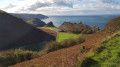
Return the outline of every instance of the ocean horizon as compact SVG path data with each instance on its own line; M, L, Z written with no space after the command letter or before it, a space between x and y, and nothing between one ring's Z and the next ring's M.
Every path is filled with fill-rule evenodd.
M67 22L77 23L82 22L84 24L91 26L96 26L100 28L101 29L103 29L105 27L106 23L110 21L112 19L118 16L120 16L120 15L77 15L69 16L65 15L67 16L64 15L62 16L47 16L50 18L42 19L42 22L43 20L46 24L47 23L51 21L53 22L56 27L59 27L62 23Z

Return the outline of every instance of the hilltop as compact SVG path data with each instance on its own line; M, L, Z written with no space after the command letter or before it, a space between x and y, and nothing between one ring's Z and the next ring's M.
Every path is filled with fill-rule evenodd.
M47 16L40 14L32 14L20 13L11 13L11 15L16 16L14 17L20 18L25 21L35 18L42 19L49 18Z
M74 33L76 33L89 34L94 33L100 30L99 27L94 26L92 27L91 27L87 25L82 23L83 22L78 23L64 22L63 24L59 26L59 29L62 31Z
M27 21L26 22L34 26L35 27L44 27L42 26L46 25L46 23L37 18L32 18L34 19L31 19Z
M91 53L89 52L94 52L101 46L102 46L103 41L107 38L110 38L115 34L119 32L120 32L120 17L116 17L118 18L115 18L109 21L106 26L105 29L102 30L93 34L85 34L81 37L85 38L85 42L81 44L76 45L72 47L66 48L52 52L49 53L38 58L28 61L16 64L17 65L11 66L14 67L75 67L77 65L78 61L78 59L81 60L88 56ZM80 53L80 49L84 46L85 47L84 50L84 52ZM79 55L79 59L78 57Z
M0 36L0 50L4 50L8 49L6 50L13 48L19 47L24 45L28 45L38 43L40 43L44 41L55 40L56 37L48 33L43 31L44 30L38 29L25 22L21 19L13 16L1 10L3 12L0 12L0 33L1 31Z

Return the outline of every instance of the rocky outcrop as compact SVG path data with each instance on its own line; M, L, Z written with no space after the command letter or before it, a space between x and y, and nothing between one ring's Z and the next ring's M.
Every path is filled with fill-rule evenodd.
M78 23L74 23L68 22L64 22L60 27L59 25L59 29L62 31L70 32L75 33L89 34L94 33L100 30L99 27L94 27L96 26L91 27L87 25L80 23L82 22Z
M52 21L51 21L44 26L45 27L55 27Z
M25 22L21 19L15 17L5 12L0 12L0 50L3 50L17 47L25 45L40 43L46 40L48 41L51 40L55 40L55 37L54 36L47 33L43 31L32 26ZM49 35L49 39L48 37Z
M44 27L42 26L46 25L46 23L37 18L34 18L27 21L27 23L28 23L35 27Z

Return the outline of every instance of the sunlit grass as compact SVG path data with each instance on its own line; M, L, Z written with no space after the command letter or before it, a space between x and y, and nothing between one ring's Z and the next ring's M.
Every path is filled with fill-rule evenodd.
M81 36L81 34L75 34L69 33L59 32L58 35L58 42L61 42L67 39L73 38L73 39L77 38Z
M96 52L91 56L88 57L91 59L93 60L91 61L89 60L89 62L92 62L95 61L95 63L87 65L87 66L92 67L120 67L120 34L118 35L117 35L114 37L110 39L103 42L104 46L102 47ZM85 65L89 63L87 63L88 59L86 59L80 62L81 63L82 63L85 64L83 65L81 64L80 65L79 67L85 67L83 66Z
M58 31L59 30L55 27L42 27L40 28L49 29L54 31Z

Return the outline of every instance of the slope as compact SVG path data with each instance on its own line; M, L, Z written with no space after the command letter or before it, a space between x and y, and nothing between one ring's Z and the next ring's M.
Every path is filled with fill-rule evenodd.
M103 40L107 38L112 36L114 32L115 33L118 32L120 28L119 23L120 25L120 17L117 17L117 19L118 20L112 19L116 21L111 21L113 20L109 21L110 22L106 25L105 29L93 34L89 34L88 36L88 34L81 36L84 37L86 41L84 43L68 48L67 48L60 50L52 52L41 57L28 61L17 64L11 67L74 67L76 66L78 61L77 61L78 59L77 58L79 54L79 51L82 46L85 46L85 50L83 54L80 55L80 59L81 59L87 56L87 54L90 50L95 51L102 42ZM108 28L112 28L112 30L110 29L106 29ZM115 31L113 30L116 29Z
M44 27L42 26L46 25L46 23L37 18L32 18L34 19L31 19L27 21L25 21L29 24L30 24L35 27Z
M26 23L22 20L11 15L5 12L0 12L0 50L3 50L17 47L21 46L26 45L37 43L39 43L45 40L48 41L52 39L53 40L55 40L55 36L52 35L47 33L48 32L45 32L42 30L36 28ZM50 38L47 38L48 37Z
M32 14L20 13L11 13L11 15L16 16L14 17L20 18L25 21L29 20L30 19L37 18L42 19L49 18L47 16L40 14Z

